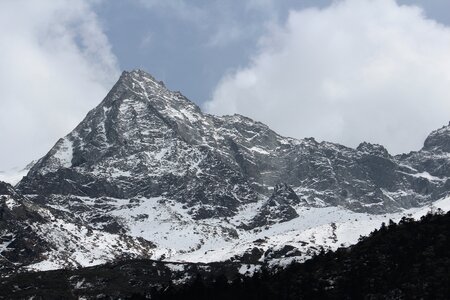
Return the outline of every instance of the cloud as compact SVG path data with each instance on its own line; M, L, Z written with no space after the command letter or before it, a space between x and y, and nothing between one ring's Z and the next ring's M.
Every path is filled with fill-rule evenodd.
M0 170L16 166L24 166L30 161L46 153L59 137L63 136L73 129L89 110L101 101L119 75L116 57L112 53L107 39L92 8L92 2L80 0L68 1L54 0L38 1L7 0L0 2L0 95Z
M219 114L240 113L266 123L282 134L299 138L312 136L318 139L342 143L353 147L363 140L384 144L391 152L398 153L420 148L426 135L431 131L447 123L450 119L450 29L426 17L421 9L415 6L404 6L390 0L350 0L334 2L326 8L291 11L285 24L272 27L260 41L260 48L247 66L225 75L217 86L210 101L204 105L208 112Z

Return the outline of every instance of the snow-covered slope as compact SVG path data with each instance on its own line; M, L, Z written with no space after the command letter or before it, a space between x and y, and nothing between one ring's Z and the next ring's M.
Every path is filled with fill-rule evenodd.
M299 204L294 206L299 217L290 220L252 229L241 228L242 223L252 220L262 205L257 203L245 205L231 218L213 218L206 220L196 220L179 204L174 201L164 201L160 198L137 198L132 201L122 199L82 197L84 208L91 206L109 205L109 213L104 213L103 217L116 217L124 233L118 234L110 233L100 226L96 228L81 225L88 219L87 214L76 219L69 217L72 203L68 205L51 205L50 210L39 208L39 214L47 221L32 223L30 229L52 249L44 252L24 265L25 269L42 270L56 269L64 267L89 266L123 258L149 258L159 260L182 262L210 262L230 260L240 261L246 266L255 266L262 262L268 263L274 266L287 264L293 260L302 261L312 256L323 248L332 250L354 244L363 236L380 227L383 222L388 224L389 220L398 221L405 216L417 219L431 211L450 211L450 197L439 200L429 206L408 209L401 212L381 215L354 212L340 207L310 207ZM7 244L4 248L5 252L0 251L2 255L18 250L14 245ZM12 235L4 232L3 236ZM65 212L61 216L58 212Z
M280 136L265 125L240 115L216 116L206 114L180 93L171 91L147 73L138 70L124 73L106 97L71 133L60 139L50 151L34 165L17 187L18 191L54 216L58 231L42 224L37 227L60 252L62 244L55 244L59 237L78 225L99 235L97 242L102 250L92 258L85 258L74 243L66 242L70 258L61 258L58 252L43 259L38 268L49 268L63 265L64 260L84 265L119 257L123 253L160 259L183 261L208 261L235 259L252 261L262 259L277 261L290 255L303 260L322 247L334 248L356 242L360 234L366 234L390 218L397 219L406 214L420 214L437 200L447 205L450 183L449 126L431 133L422 150L392 157L382 145L362 143L355 149L328 142L318 142L311 138L299 140ZM140 244L127 246L120 244L123 239L139 243L155 244L154 250ZM79 235L80 244L93 242L80 228ZM107 241L117 241L113 246Z
M72 223L66 218L58 217L50 207L43 207L34 203L14 190L13 186L0 181L0 260L2 264L0 271L14 270L18 268L25 269L51 269L94 265L107 262L122 257L151 257L154 245L144 240L119 234L113 234L92 228L79 223Z

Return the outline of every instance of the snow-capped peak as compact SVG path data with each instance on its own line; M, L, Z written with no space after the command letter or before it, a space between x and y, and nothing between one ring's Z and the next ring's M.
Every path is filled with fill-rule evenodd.
M99 232L136 238L155 244L154 258L201 259L210 260L209 253L224 255L234 249L246 251L255 239L269 241L270 247L283 242L287 236L298 245L304 244L302 239L306 236L311 240L308 247L330 242L329 235L336 244L337 221L343 223L342 236L346 236L347 221L363 218L381 220L381 216L400 213L407 209L418 209L447 196L450 173L449 156L442 153L447 146L447 128L432 133L425 143L427 149L407 155L391 156L382 145L363 143L356 149L329 142L318 142L311 138L300 140L281 136L260 122L238 115L220 117L203 113L199 107L178 92L171 91L150 75L139 70L124 73L102 102L69 134L57 142L51 150L33 166L29 173L17 186L18 190L57 214L71 224L82 224ZM264 234L275 236L266 239Z
M432 132L425 140L423 149L426 150L430 150L446 152L450 152L450 122L449 125L443 127Z

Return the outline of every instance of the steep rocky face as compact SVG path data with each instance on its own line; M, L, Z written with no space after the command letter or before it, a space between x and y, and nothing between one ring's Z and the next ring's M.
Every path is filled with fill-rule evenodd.
M431 133L420 151L392 157L383 146L364 142L355 149L328 142L319 142L312 138L299 140L280 136L265 125L240 115L215 116L204 113L180 93L171 91L147 73L138 70L124 73L106 97L71 133L59 140L53 148L31 168L28 174L16 187L34 205L52 215L55 220L44 218L47 223L36 227L40 235L56 249L66 248L71 250L51 252L44 261L59 266L89 265L123 256L148 257L155 259L208 262L227 259L247 253L250 257L259 259L266 252L271 257L289 243L302 260L309 257L322 246L330 250L357 241L358 237L392 218L397 218L406 210L411 213L447 196L450 190L450 157L447 146L450 142L448 126ZM86 245L77 250L78 244L102 245L102 251L89 255L90 247ZM58 239L64 240L67 245L55 244Z
M449 190L450 186L450 182L448 179L450 172L450 124L434 131L426 138L423 148L419 151L401 155L397 157L398 160L407 165L422 179L420 183L418 183L421 187L422 191L434 194L442 194ZM430 183L438 183L440 188L436 190Z
M235 214L240 206L270 197L272 187L281 182L290 185L305 204L315 206L342 206L355 211L382 213L421 205L443 196L446 192L445 182L450 170L436 165L448 164L448 157L442 154L446 147L446 131L442 129L432 133L425 143L425 147L412 158L399 156L393 158L382 146L363 143L356 149L326 142L319 143L313 139L297 140L280 136L263 124L239 115L218 117L202 113L198 107L178 92L169 91L165 86L146 73L139 71L125 72L111 91L98 107L91 111L75 130L57 142L48 154L36 163L27 176L17 186L24 194L55 195L70 195L94 197L110 197L126 199L134 197L162 197L175 200L189 208L189 213L199 219L215 217L229 217ZM428 170L438 179L422 176ZM416 168L416 161L424 160L425 155L429 157Z
M295 192L286 183L275 185L273 192L269 199L264 203L249 224L242 226L246 229L253 229L257 227L268 226L275 224L289 221L299 216L294 207L300 205L301 201Z
M48 222L36 210L31 203L26 203L26 199L14 190L8 183L0 182L0 260L1 262L0 271L4 272L14 270L17 266L29 264L38 260L41 255L49 249L50 245L38 234L30 227L35 224L40 224Z
M443 126L443 127L432 132L426 139L424 143L424 146L422 150L429 151L437 152L450 153L450 122L448 126Z
M42 194L59 194L97 197L104 196L119 198L130 198L138 196L153 197L163 195L192 207L192 213L199 218L233 214L238 204L257 200L257 196L246 179L236 167L223 161L217 150L212 150L205 137L213 139L204 132L213 135L214 121L212 117L203 116L198 107L178 93L169 91L149 75L139 71L124 74L101 104L87 115L84 121L70 134L57 142L53 149L33 167L26 178L17 187L25 193Z
M154 245L141 239L136 239L125 235L109 234L78 223L72 223L50 207L43 207L34 203L16 191L13 187L0 181L0 274L20 270L25 270L45 268L58 268L90 265L102 263L120 257L149 257Z

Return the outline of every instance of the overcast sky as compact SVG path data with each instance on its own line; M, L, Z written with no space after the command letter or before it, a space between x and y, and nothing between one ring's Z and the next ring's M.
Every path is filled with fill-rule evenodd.
M21 166L44 155L57 140L72 130L88 111L101 101L123 70L142 68L165 82L169 88L180 91L207 111L217 114L240 113L266 123L281 134L301 138L310 136L355 147L363 140L383 144L394 154L419 149L428 132L450 122L450 0L359 0L337 1L326 0L282 1L271 0L225 1L144 0L116 1L86 0L5 0L0 3L0 170Z

